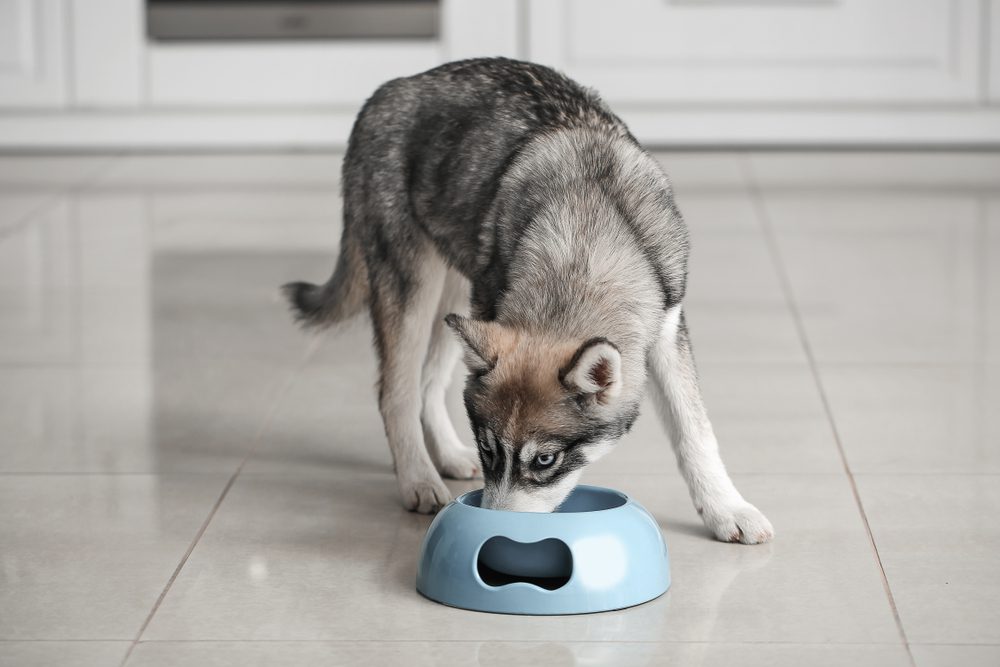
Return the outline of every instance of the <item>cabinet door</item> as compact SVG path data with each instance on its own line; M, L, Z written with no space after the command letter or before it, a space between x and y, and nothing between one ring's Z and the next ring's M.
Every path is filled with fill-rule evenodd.
M988 93L989 101L995 104L1000 103L1000 0L992 0L989 10L990 21L989 38L989 44L983 46L989 51Z
M65 26L62 0L0 0L0 107L59 107L66 103L66 95L63 43Z
M409 75L431 68L449 59L477 56L516 55L518 50L519 6L517 0L492 0L488 3L471 3L466 0L441 0L441 33L437 39L337 39L300 42L198 43L151 42L146 50L148 102L154 106L191 107L214 107L252 109L339 107L352 112L382 83L394 77Z
M242 109L305 108L317 106L343 106L353 108L359 105L382 83L389 79L427 69L442 62L442 48L437 40L391 41L332 40L328 42L220 44L178 43L151 43L147 49L148 103L154 106L235 108Z
M558 67L601 91L609 101L634 102L854 103L970 103L978 97L981 4L975 0L615 0L530 0L529 47L532 58Z

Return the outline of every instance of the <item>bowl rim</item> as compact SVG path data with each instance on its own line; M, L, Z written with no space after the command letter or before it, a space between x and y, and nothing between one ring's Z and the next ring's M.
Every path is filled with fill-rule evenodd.
M471 490L460 495L454 499L453 503L467 509L497 516L527 515L536 516L549 516L553 517L564 516L592 515L618 511L635 503L627 493L608 487L584 484L575 486L571 493L579 490L603 492L613 494L624 501L611 507L601 509L571 512L526 512L507 510L498 510L469 504L464 500L473 495L482 493L482 488Z

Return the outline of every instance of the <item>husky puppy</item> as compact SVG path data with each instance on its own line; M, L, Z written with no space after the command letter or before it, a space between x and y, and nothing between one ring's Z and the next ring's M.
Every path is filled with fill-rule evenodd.
M343 166L344 226L336 269L324 285L293 283L283 287L301 323L325 327L369 308L380 367L378 400L404 506L424 514L436 511L451 499L441 476L466 480L482 472L485 479L484 507L546 513L556 508L576 484L586 466L611 451L637 417L648 377L697 511L718 540L751 543L767 542L774 532L766 517L738 493L724 467L700 394L682 308L687 270L688 236L665 174L597 95L547 67L499 58L459 61L382 85L367 101L354 124ZM445 410L445 391L461 348L469 373L463 396L478 448L462 445Z

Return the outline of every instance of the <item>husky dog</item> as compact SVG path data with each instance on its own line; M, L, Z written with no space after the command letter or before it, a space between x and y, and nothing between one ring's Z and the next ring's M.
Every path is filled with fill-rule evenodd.
M648 376L697 512L718 539L752 544L769 540L774 532L768 520L736 490L725 469L700 394L682 307L687 272L688 236L666 176L624 125L594 93L544 66L500 58L459 61L382 85L365 104L354 124L343 166L344 226L336 269L326 284L293 283L283 287L301 323L325 327L369 308L380 367L378 399L404 507L423 513L435 512L451 498L441 476L465 479L484 473L483 506L501 510L552 512L576 485L585 466L610 452L636 419ZM445 391L461 348L469 373L463 397L479 451L461 444L445 408Z

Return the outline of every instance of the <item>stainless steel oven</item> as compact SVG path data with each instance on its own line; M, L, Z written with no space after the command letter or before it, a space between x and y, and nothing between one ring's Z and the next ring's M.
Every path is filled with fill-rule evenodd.
M150 38L157 40L273 40L349 38L436 38L439 33L439 0L147 0L147 32Z

